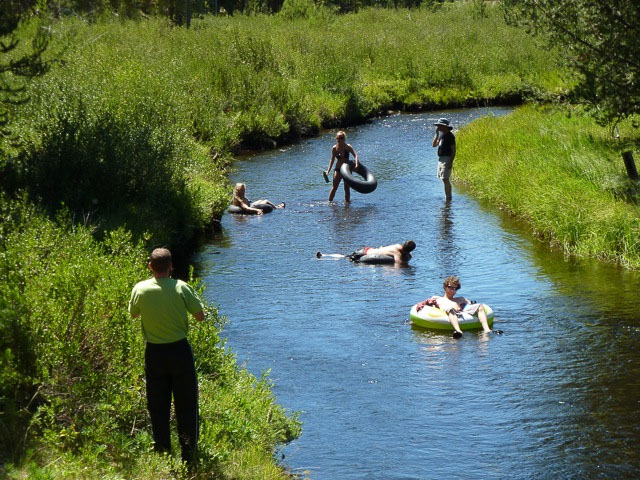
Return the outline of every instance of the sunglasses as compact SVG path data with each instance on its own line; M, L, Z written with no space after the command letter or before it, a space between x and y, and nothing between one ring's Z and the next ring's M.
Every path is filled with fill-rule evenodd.
M461 289L459 288L461 287L457 287L452 285L446 285L445 288L457 290Z

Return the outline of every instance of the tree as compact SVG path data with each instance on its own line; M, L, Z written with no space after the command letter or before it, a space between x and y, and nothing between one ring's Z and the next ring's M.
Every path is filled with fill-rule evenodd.
M569 65L576 74L577 83L572 92L572 99L589 107L601 124L615 124L625 118L640 113L640 2L636 0L502 0L507 19L510 23L524 26L532 33L545 33L551 43L561 47Z
M26 102L24 79L43 74L47 69L47 63L42 60L42 56L48 44L48 37L45 30L39 30L32 40L31 49L20 54L16 53L20 42L15 35L15 31L18 27L21 21L36 13L37 0L3 0L3 5L0 14L0 134L6 134L6 127L10 121L9 114L9 106Z

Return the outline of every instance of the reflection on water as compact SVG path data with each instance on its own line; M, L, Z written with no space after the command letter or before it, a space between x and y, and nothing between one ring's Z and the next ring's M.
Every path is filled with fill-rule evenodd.
M333 216L327 219L332 228L336 239L346 238L350 240L351 233L356 227L364 222L369 216L374 215L378 209L375 204L359 205L349 204L345 205L334 203L329 203ZM361 244L356 244L350 251L360 248Z
M329 188L320 175L333 144L333 131L285 149L238 161L232 180L246 181L252 196L286 200L288 208L260 217L223 217L223 232L201 251L200 266L209 298L229 319L228 344L255 374L270 368L278 403L302 413L303 436L284 448L287 465L294 471L311 470L311 479L570 478L633 478L640 467L640 327L637 303L640 275L596 262L565 259L528 234L507 216L476 202L454 186L454 202L445 205L442 184L435 176L436 152L430 146L433 121L447 115L457 126L491 110L478 110L388 117L348 131L349 141L379 180L378 190L366 196L352 192L352 203L346 207L339 193L334 204L327 202ZM413 329L408 319L411 305L441 291L445 275L459 275L463 288L459 294L491 305L496 313L496 326L506 332L501 336L467 332L458 342L445 333ZM316 260L315 251L346 254L364 245L378 246L409 240L417 242L409 267L358 265L344 259Z
M452 207L450 202L445 202L439 210L439 234L437 238L436 249L436 254L438 263L442 272L453 272L457 270L458 260L460 256L459 247L460 243L456 237L456 232L454 228L454 224Z

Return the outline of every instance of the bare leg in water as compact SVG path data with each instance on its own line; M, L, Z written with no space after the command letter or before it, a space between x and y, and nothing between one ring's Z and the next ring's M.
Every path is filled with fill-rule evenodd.
M449 311L448 313L448 317L450 322L454 329L454 335L453 333L454 338L460 338L462 335L462 331L460 327L457 315L453 311Z
M343 178L337 167L334 172L332 187L330 191L329 198L329 202L333 201L338 187ZM345 197L345 202L348 203L350 202L350 189L346 183L344 183Z
M268 205L275 209L285 208L286 204L283 202L279 203L281 204L276 205L270 201L265 199L264 199L253 202L252 201L252 205Z

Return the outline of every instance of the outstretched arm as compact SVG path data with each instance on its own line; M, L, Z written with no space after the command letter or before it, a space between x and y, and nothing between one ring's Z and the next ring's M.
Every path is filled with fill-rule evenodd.
M437 297L433 296L429 298L422 301L417 304L416 305L416 310L419 311L428 305L434 306L437 305L436 298Z
M242 209L244 211L254 213L258 215L262 215L263 211L260 209L252 207L248 204L248 202L245 198L241 199L237 197L236 198L237 200L240 205L239 205Z
M329 165L326 171L327 173L328 174L329 174L333 165L336 155L336 153L335 146L333 146L331 152L332 150L332 154L331 156Z

